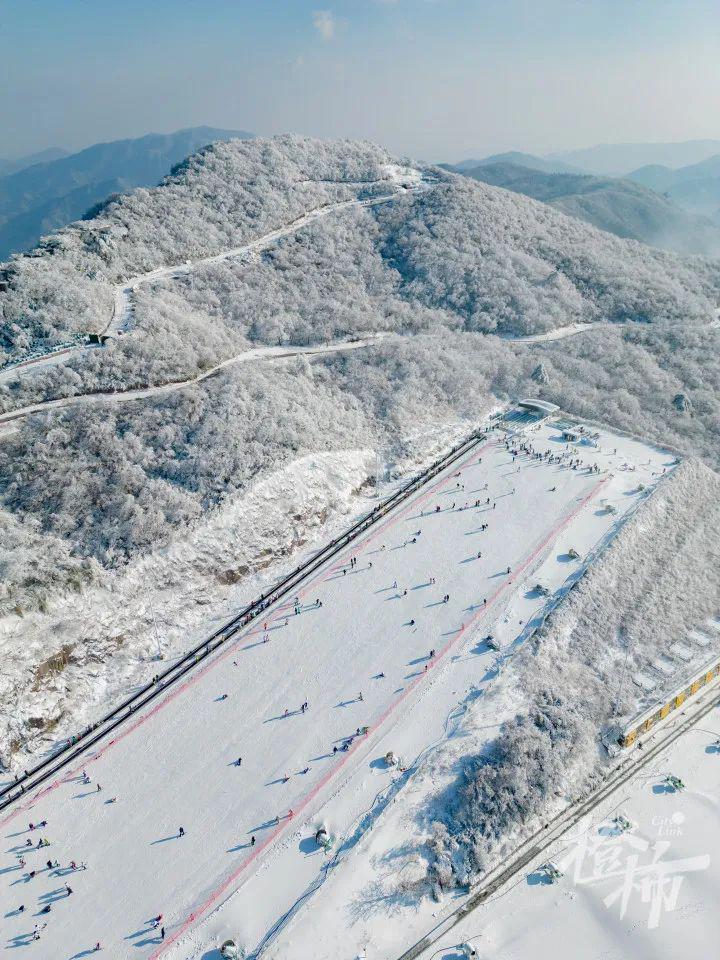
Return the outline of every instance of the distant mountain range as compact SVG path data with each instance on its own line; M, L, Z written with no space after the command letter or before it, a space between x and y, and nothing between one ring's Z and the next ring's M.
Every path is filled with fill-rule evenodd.
M35 164L59 159L64 156L68 155L68 151L57 147L53 147L42 151L24 156L15 160L9 160L0 158L0 176L8 176Z
M547 173L583 173L581 169L558 160L549 159L518 151L510 151L504 153L494 154L482 159L469 159L453 165L440 164L446 168L464 173L469 170L484 166L508 163Z
M646 187L662 193L687 211L714 217L720 224L720 151L718 153L700 162L676 169L658 164L647 165L629 173L627 178Z
M140 186L154 186L181 160L213 141L253 138L249 132L198 127L167 134L150 134L142 137L97 144L72 155L56 148L13 162L0 160L0 260L6 259L11 253L24 251L34 246L42 236L81 217L87 210L115 193L123 193Z
M720 226L703 217L689 213L670 199L639 183L628 180L571 173L544 172L541 168L497 159L504 156L520 156L532 162L546 162L526 154L506 154L488 158L472 169L460 164L453 169L467 176L532 197L615 235L686 254L720 255Z
M626 176L632 171L644 166L658 164L672 168L676 168L700 163L714 155L720 154L720 140L693 140L679 143L634 143L602 144L589 148L555 153L546 158L573 165L588 173L615 176Z

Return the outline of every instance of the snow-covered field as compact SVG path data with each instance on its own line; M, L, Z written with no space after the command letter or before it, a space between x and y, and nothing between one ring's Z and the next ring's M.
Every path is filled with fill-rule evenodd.
M405 782L382 759L390 749L409 763L444 740L558 594L562 594L584 560L619 527L673 463L669 454L601 431L597 448L581 445L568 451L556 427L544 426L527 435L537 450L576 456L599 473L542 460L512 459L499 435L422 490L303 587L296 615L292 602L268 613L266 626L256 623L73 770L4 814L2 825L6 842L2 894L8 946L29 943L35 922L48 924L31 948L39 957L80 957L99 940L108 956L213 957L216 944L231 933L250 951L303 895L324 880L327 861L313 840L321 822L350 850ZM268 944L271 956L350 956L355 942L339 953L346 921L315 907L322 900L310 897L308 906ZM15 866L28 838L36 842L46 835L51 846L28 852L25 872ZM163 943L146 920L162 913L167 935ZM367 930L374 928L371 903L357 907ZM406 931L391 924L393 945L406 946ZM65 874L69 861L87 862L87 871ZM481 640L489 633L499 639L499 654ZM48 827L28 833L27 824L43 820ZM43 904L58 899L48 915L39 913ZM43 868L47 859L60 861L60 870ZM546 599L534 587L540 581L550 594ZM88 786L80 781L83 769L93 778ZM567 555L571 546L581 555L577 562ZM353 736L367 724L368 735Z

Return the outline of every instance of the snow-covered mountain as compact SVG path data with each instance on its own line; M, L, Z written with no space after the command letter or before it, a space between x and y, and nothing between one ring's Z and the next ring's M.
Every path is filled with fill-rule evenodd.
M13 163L0 161L0 259L34 246L43 234L54 231L81 216L92 207L116 193L123 193L139 186L154 186L178 162L208 143L233 137L252 137L250 133L206 127L198 127L167 134L149 134L143 137L96 144L72 154L58 149L51 149Z
M13 415L35 403L41 406L0 442L0 562L3 611L44 607L67 588L103 580L108 570L146 555L241 499L252 481L314 452L381 447L406 457L424 430L474 417L480 404L536 390L564 407L701 455L717 465L720 383L715 312L720 299L720 268L717 261L681 258L612 236L533 200L435 168L399 160L371 143L289 137L216 143L188 159L157 188L139 190L103 205L94 218L70 225L4 267L1 276L2 342L8 361L79 335L111 327L118 299L129 308L127 331L104 349L76 350L53 365L30 366L0 380L0 409ZM276 364L235 364L185 390L153 392L152 388L192 379L255 347L338 344L381 333L374 347ZM532 349L507 338L570 329L593 322L585 335L541 343L542 378ZM55 409L42 403L92 393L92 401ZM143 396L123 404L117 393L143 387Z

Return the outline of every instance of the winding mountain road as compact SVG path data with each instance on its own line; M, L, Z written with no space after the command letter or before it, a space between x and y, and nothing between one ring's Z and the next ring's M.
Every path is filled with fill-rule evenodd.
M215 375L223 369L232 365L257 360L279 360L303 355L307 356L351 351L368 347L389 339L399 339L395 335L388 333L379 333L372 336L322 345L289 347L263 347L247 350L222 362L193 378L150 387L112 392L101 391L41 402L0 415L0 425L22 419L33 414L90 402L126 402L174 392L197 384Z

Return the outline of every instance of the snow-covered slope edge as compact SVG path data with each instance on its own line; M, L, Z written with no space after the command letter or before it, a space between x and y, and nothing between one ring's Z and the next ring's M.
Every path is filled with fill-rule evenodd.
M4 666L0 681L0 700L12 706L0 722L0 762L9 767L18 766L92 722L138 683L146 683L156 670L159 652L166 661L197 642L309 553L350 523L349 517L368 510L368 492L375 496L379 470L383 480L389 468L394 476L430 461L452 440L467 435L472 425L460 420L449 429L421 431L406 438L407 451L400 464L387 464L370 448L354 448L300 456L281 468L260 475L241 498L234 498L171 545L128 564L120 571L102 571L99 565L58 556L58 586L43 582L44 601L40 609L0 619L0 653ZM67 592L68 580L75 584L75 591ZM25 551L18 540L17 552Z

